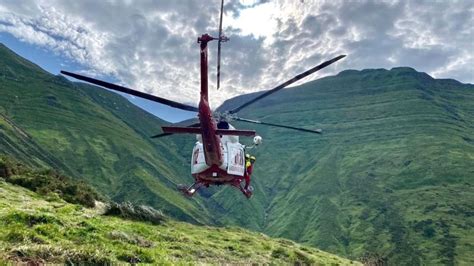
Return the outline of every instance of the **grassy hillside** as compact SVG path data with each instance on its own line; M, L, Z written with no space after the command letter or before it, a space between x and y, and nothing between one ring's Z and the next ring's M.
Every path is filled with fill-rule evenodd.
M31 138L31 136L10 119L4 115L0 113L0 150L4 154L8 154L24 162L32 167L45 167L49 166L58 169L63 169L63 171L70 172L72 171L67 165L58 160L51 154Z
M162 209L167 213L184 220L196 222L207 222L209 218L199 199L190 201L182 197L176 190L177 183L187 183L191 181L187 166L187 160L176 153L177 149L172 142L166 142L162 140L151 140L148 136L161 132L160 125L165 122L138 108L119 95L96 87L78 83L73 83L60 76L51 75L30 62L23 59L0 44L0 141L1 153L12 155L32 166L54 167L71 176L85 179L103 193L118 201L129 200L140 203L145 203Z
M136 262L160 264L243 263L298 263L336 265L361 265L357 262L346 260L314 248L306 247L284 239L274 239L259 233L253 233L237 228L216 228L204 226L197 226L168 219L157 226L146 222L139 222L101 215L101 208L91 209L67 203L56 197L44 197L23 188L12 185L0 180L0 263L16 262L45 263L95 263L102 264Z
M220 220L225 222L242 225L276 236L286 237L352 258L367 256L382 258L393 264L473 264L474 221L474 86L451 80L438 80L409 68L395 68L390 70L347 71L280 92L243 110L240 115L247 118L310 128L322 128L325 132L320 136L275 128L235 123L241 128L254 128L263 136L264 144L255 151L257 162L253 173L256 186L255 198L251 202L230 200L233 191L220 191L212 196L226 209ZM227 101L221 109L230 109L252 96L247 95Z

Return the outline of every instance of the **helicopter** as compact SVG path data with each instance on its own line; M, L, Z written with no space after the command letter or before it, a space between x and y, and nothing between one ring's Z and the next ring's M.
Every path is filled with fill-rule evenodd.
M229 123L233 121L239 121L249 123L283 128L317 134L322 134L322 129L309 129L255 120L239 117L237 113L248 106L316 72L345 57L345 55L340 55L330 60L324 62L292 78L233 109L222 112L213 112L209 106L208 75L208 43L212 41L218 41L217 62L217 90L220 86L220 68L221 44L230 40L222 32L222 24L224 0L221 3L218 37L213 37L206 33L199 36L197 40L200 50L200 76L201 80L200 97L198 107L184 104L93 78L62 70L62 74L106 88L149 100L182 110L197 112L199 121L200 122L185 126L162 126L163 133L152 136L150 138L159 138L175 134L196 134L197 141L194 146L191 157L191 173L195 182L190 186L178 185L178 189L185 195L192 197L200 188L215 185L229 185L238 189L249 199L252 195L252 191L243 188L241 184L246 174L245 152L246 146L239 142L239 136L253 137L254 146L261 144L262 138L256 135L256 130L245 130L237 129Z

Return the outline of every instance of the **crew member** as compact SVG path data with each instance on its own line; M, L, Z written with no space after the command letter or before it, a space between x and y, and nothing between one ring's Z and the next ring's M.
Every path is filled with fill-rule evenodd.
M244 175L245 181L245 183L244 190L248 193L254 190L252 186L250 186L251 175L253 170L253 166L256 160L255 156L251 156L248 154L246 154L246 164L245 166L246 170Z

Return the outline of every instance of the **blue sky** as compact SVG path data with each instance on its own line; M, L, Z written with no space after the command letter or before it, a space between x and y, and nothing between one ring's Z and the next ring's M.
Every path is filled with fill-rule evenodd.
M346 58L305 79L301 83L350 69L387 68L408 66L437 78L453 78L465 83L474 83L474 0L445 1L413 0L302 1L286 0L273 1L261 0L225 0L224 32L231 40L223 44L220 91L215 91L215 66L216 44L209 45L209 77L212 107L217 107L225 100L238 95L269 89L303 71L340 54L348 54ZM63 69L106 80L172 100L196 106L199 99L199 49L195 39L204 32L216 35L220 0L148 0L136 1L126 0L106 1L84 0L79 1L53 0L1 0L0 5L0 41L16 52L54 74ZM133 102L166 120L174 121L194 117L192 113L176 110L143 100L127 97Z

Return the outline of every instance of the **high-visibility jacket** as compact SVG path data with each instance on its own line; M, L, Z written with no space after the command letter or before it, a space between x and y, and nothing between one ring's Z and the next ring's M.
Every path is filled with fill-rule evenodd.
M249 161L251 160L247 160L246 163L246 171L247 175L251 176L250 175L252 174L253 166L253 164Z

